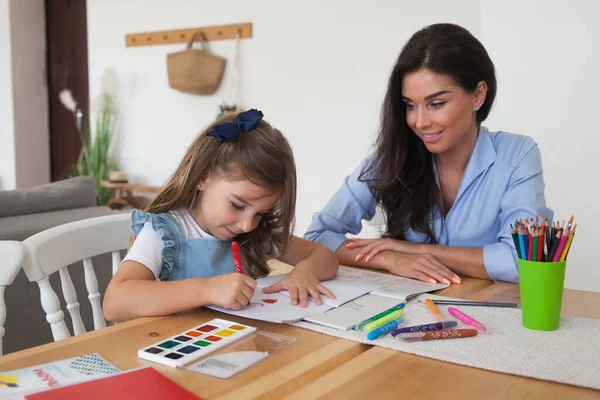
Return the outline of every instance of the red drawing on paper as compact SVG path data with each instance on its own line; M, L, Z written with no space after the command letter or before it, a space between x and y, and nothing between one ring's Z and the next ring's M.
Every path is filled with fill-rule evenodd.
M277 302L279 300L275 299L263 299L262 301L269 304L273 304Z

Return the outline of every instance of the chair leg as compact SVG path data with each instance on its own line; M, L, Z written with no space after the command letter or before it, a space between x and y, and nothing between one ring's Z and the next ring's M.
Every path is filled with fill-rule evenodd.
M78 335L86 332L86 330L81 317L80 310L80 305L77 300L76 292L68 271L67 266L59 270L63 295L67 303L67 309L70 314L72 322L74 335Z
M37 282L40 290L40 298L42 307L46 313L46 318L51 327L53 336L55 341L56 341L71 337L64 320L64 314L62 310L60 310L60 303L58 297L50 285L49 278L47 277Z
M0 286L0 356L4 355L3 354L3 338L5 334L5 331L4 324L6 320L6 309L5 300L4 296L5 286Z
M94 326L95 330L106 327L106 321L103 314L100 300L101 296L98 290L98 284L91 259L88 258L83 260L86 287L88 292L88 297L92 307Z

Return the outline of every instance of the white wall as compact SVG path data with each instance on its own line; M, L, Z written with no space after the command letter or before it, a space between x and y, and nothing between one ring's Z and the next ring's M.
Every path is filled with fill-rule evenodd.
M595 228L600 226L600 215L597 204L600 193L598 182L598 158L600 114L597 108L597 97L600 92L600 54L597 49L600 32L597 17L600 13L600 3L594 0L572 0L568 2L543 2L515 0L503 1L483 0L481 4L481 37L496 66L499 86L497 102L487 125L493 128L525 134L534 138L539 144L543 160L547 202L555 212L555 220L566 220L574 213L579 224L567 268L566 287L600 292L600 266L598 260Z
M15 166L14 141L13 101L12 96L12 68L10 23L9 8L9 0L0 0L0 61L0 99L0 189L7 189L14 188L16 184Z
M192 96L176 92L168 87L166 69L166 53L182 50L185 45L169 45L126 48L123 40L127 33L205 26L249 21L253 23L253 39L242 41L242 106L262 109L267 119L284 132L293 146L297 162L299 183L296 232L300 234L306 230L313 212L319 210L369 150L372 137L378 125L379 113L389 73L402 46L412 33L424 26L438 21L452 21L463 25L477 34L479 30L479 0L419 2L391 0L374 2L344 1L291 1L279 2L267 0L237 1L146 1L142 8L139 1L88 0L90 95L93 101L99 96L104 71L114 70L118 78L121 119L121 165L132 181L161 185L176 167L186 148L198 132L216 117L218 106L229 95L230 77L228 69L222 87L211 97ZM209 43L210 50L233 61L234 40Z
M130 33L252 21L254 38L242 42L243 59L242 106L263 109L267 118L287 135L293 145L299 170L299 185L296 232L300 234L307 228L313 212L320 209L367 152L378 125L379 113L389 73L403 44L413 32L430 23L443 21L460 23L483 41L497 67L499 83L498 100L487 125L491 128L531 135L540 145L544 161L547 199L559 219L567 219L573 212L580 224L569 262L566 287L600 291L600 269L593 255L592 228L598 225L600 217L593 207L598 193L594 152L599 141L595 131L599 113L595 109L600 58L591 39L600 37L600 30L594 18L600 9L594 0L563 2L468 0L419 2L394 0L371 2L332 0L324 2L315 0L277 2L265 0L173 1L148 0L142 8L137 0L88 0L90 92L93 101L100 95L102 76L108 71L116 75L119 84L121 165L135 182L160 185L168 178L194 136L215 117L219 103L227 98L231 81L227 69L222 88L211 98L180 94L167 86L165 54L182 49L182 45L125 48L124 35ZM210 42L211 51L233 60L234 41Z
M12 55L15 152L16 187L30 187L50 182L49 128L48 109L48 92L46 72L46 44L44 0L31 0L23 1L13 0L10 7Z
M46 71L44 0L0 0L0 76L0 189L11 189L39 185L49 182L50 176Z

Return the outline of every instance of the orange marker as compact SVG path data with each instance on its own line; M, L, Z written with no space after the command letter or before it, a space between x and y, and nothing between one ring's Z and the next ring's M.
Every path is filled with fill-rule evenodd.
M431 299L427 299L426 298L425 303L429 309L430 309L434 316L437 321L443 321L443 317L436 305L435 305Z

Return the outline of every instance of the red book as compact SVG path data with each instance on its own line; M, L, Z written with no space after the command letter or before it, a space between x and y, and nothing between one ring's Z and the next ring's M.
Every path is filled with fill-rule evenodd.
M52 390L26 395L25 400L79 400L83 399L90 400L132 400L136 399L151 400L177 399L182 400L198 400L199 398L150 367L134 370L111 376L68 386L60 387Z

